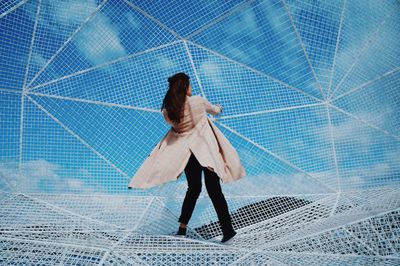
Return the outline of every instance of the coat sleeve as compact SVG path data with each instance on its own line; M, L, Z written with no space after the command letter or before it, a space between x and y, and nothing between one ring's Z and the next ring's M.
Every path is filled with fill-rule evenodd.
M207 99L201 96L200 97L202 102L205 108L206 112L210 114L215 115L219 114L222 110L222 108L220 106L211 104Z
M165 120L169 125L173 126L173 123L168 117L166 108L163 108L162 111L163 116Z

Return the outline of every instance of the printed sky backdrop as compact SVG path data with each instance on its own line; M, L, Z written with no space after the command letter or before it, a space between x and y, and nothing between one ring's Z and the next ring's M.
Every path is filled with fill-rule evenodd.
M54 265L95 263L101 265L129 264L146 265L208 265L212 261L222 265L397 265L399 261L400 233L400 113L400 0L151 0L0 0L0 251L0 264L43 264ZM193 93L223 107L223 112L215 116L207 114L236 149L247 174L244 178L228 184L221 183L236 234L228 246L219 242L223 235L216 211L208 195L203 176L202 190L188 225L187 238L176 237L182 205L187 189L186 177L183 172L178 180L145 190L127 188L131 179L153 149L170 129L160 110L168 85L167 78L179 71L189 74Z
M269 195L326 193L398 185L400 180L400 121L398 116L400 97L400 44L399 40L400 16L398 1L302 1L298 0L230 1L171 1L167 4L163 1L79 1L41 1L2 1L0 5L0 146L0 185L3 190L15 189L26 192L68 193L131 194L148 192L127 190L128 182L153 148L170 129L160 113L162 100L167 90L167 77L177 72L186 72L191 78L193 95L200 94L214 104L222 104L223 112L215 117L215 123L236 148L247 173L246 178L222 187L227 195ZM185 196L186 182L184 173L178 181L150 189L151 193L172 198Z

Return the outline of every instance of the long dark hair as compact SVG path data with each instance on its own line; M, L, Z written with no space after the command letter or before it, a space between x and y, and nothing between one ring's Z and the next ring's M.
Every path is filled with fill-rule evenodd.
M165 107L167 111L167 114L171 121L178 124L183 116L183 112L185 104L187 92L190 83L189 82L190 77L181 71L168 78L169 88L164 98L162 103L161 110Z

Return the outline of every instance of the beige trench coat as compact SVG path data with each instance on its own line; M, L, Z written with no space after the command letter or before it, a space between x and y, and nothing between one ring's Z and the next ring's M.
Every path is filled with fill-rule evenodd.
M166 134L154 148L132 178L128 186L131 188L148 188L168 182L177 180L182 174L192 151L202 166L206 167L215 172L221 179L223 183L228 183L240 179L246 175L245 170L235 149L229 141L215 125L206 114L206 112L215 115L222 111L219 106L210 104L206 99L199 95L187 97L184 113L184 118L181 122L179 127L172 123L166 114L166 110L163 108L163 116L167 123L171 125L171 129Z

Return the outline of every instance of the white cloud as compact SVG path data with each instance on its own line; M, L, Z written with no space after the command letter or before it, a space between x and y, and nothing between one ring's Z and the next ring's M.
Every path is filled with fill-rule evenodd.
M257 38L261 33L259 26L257 24L256 16L255 12L251 9L248 9L243 12L239 13L235 16L233 20L230 24L225 30L225 31L228 35L233 36L240 34L241 35L243 34L249 37ZM243 25L245 25L246 29L242 31L238 31L238 29L243 29Z
M111 20L99 10L83 27L71 40L82 54L93 66L127 55L125 48L122 44L119 35L118 29L112 25ZM84 1L80 0L54 1L43 1L38 27L52 35L56 35L57 38L66 40L80 25L96 11L97 5L95 0L88 0ZM33 24L36 19L36 5L31 0L23 8ZM48 60L52 54L46 54L47 59L40 54L36 54L34 60L42 67ZM108 72L113 69L113 65L106 68L101 69ZM53 47L51 51L55 51L60 47ZM50 46L55 44L47 43Z
M83 187L84 187L84 182L82 180L74 179L68 179L70 180L66 180L66 182L68 186L69 187L73 189L73 190L80 189Z
M202 63L201 62L200 69L202 73L203 74L207 76L211 75L214 76L222 77L220 69L218 64L214 62L210 61L206 61Z
M80 51L94 66L117 58L123 56L127 55L126 51L119 38L117 28L112 25L110 19L100 13L98 13L92 21L85 25L85 27L73 38L73 42Z
M248 175L223 187L229 196L236 195L246 196L290 194L327 193L333 192L326 187L336 190L336 176L335 171L330 171L310 172L306 174L296 170L284 162L274 158L266 153L262 156L253 153L247 149L239 148L238 151L247 174ZM261 173L255 176L250 174L255 171ZM270 157L272 158L269 160L265 158Z
M70 178L62 177L58 174L59 172L66 171L61 165L53 163L43 159L37 159L39 160L24 161L21 166L21 174L19 176L18 163L3 163L0 167L0 176L6 176L13 186L19 190L25 192L42 192L45 190L53 193L74 192L83 192L87 193L90 192L91 194L104 192L104 188L85 185L84 180L71 177ZM80 169L80 172L89 172L85 169Z
M65 24L72 25L70 24L79 25L85 20L96 10L97 6L95 0L88 0L84 1L80 0L68 0L70 1L65 1L61 4L57 1L48 1L52 6L52 12L47 15L51 15L54 19L56 21L61 24Z
M31 59L31 63L33 63L39 66L39 67L43 67L47 62L47 60L40 54L36 52L32 52Z
M345 190L349 188L353 189L354 187L364 189L362 188L367 188L380 187L392 185L395 183L399 186L399 179L398 175L400 172L400 167L396 164L392 164L388 162L377 162L368 166L358 166L351 168L347 169L343 173L341 181L343 189Z
M210 88L217 88L221 86L225 81L225 76L223 75L221 70L219 64L211 59L208 59L200 64L199 69L200 77L205 77L210 84L209 85Z
M374 136L366 131L360 131L360 127L357 124L362 122L354 121L353 118L350 117L338 125L332 124L332 131L334 138L335 142L340 143L344 142L351 143L366 152L374 142ZM323 136L330 138L330 128L328 124L326 127L322 129L320 133L320 137L323 138ZM358 116L372 116L375 114L365 112L356 114Z
M356 187L360 188L365 187L382 186L392 182L396 182L397 177L400 172L399 161L399 156L400 146L394 139L392 145L390 143L391 138L371 127L344 114L340 114L341 117L345 117L345 120L341 120L339 125L337 121L332 124L332 128L339 165L339 175L344 186L348 185L352 187ZM329 144L331 140L330 128L327 124L326 126L318 129L311 129L310 134L314 134L322 141ZM363 118L368 118L368 120L381 120L390 119L390 117L385 117L376 112L370 111L364 111L360 112L356 112L355 116ZM381 153L376 157L372 152L379 152L373 149L378 146L382 146ZM331 115L336 112L331 110Z
M134 17L132 13L126 13L125 15L127 19L130 24L130 28L133 30L138 30L140 27L140 21L137 20L136 17Z
M333 193L322 183L318 182L317 178L313 178L301 172L291 173L283 173L279 174L275 173L268 173L268 169L267 168L263 169L264 173L254 176L246 176L236 181L223 185L223 191L228 196L257 196L280 195L316 194L321 193ZM322 172L317 175L325 178L333 173ZM275 171L278 169L274 169L271 171ZM336 189L335 187L331 187L332 189ZM248 172L249 168L245 170Z
M158 54L155 59L157 60L157 64L160 65L156 68L165 69L177 69L178 67L177 63L166 56L167 55L162 54Z
M270 1L264 1L258 6L262 9L260 9L263 13L263 17L267 19L269 21L269 25L275 32L275 34L279 35L287 31L288 23L286 15L285 15L283 7L278 4L278 5L275 4Z

